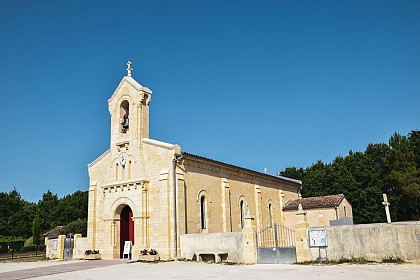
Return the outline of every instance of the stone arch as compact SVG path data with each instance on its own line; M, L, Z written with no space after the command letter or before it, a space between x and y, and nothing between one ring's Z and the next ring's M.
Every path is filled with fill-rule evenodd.
M127 205L132 209L134 218L135 217L138 216L138 212L133 201L130 198L126 197L119 197L121 198L117 198L113 203L110 208L110 212L108 213L109 217L107 218L112 219L119 219L122 209Z
M119 112L120 128L120 132L123 133L127 133L127 132L129 129L131 117L130 114L130 102L126 99L125 99L120 103L119 104Z

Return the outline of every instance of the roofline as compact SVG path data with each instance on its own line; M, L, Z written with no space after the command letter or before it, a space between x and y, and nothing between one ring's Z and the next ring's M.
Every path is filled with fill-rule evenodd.
M303 208L305 209L324 208L333 207L337 207L341 204L344 199L352 206L351 204L345 196L344 194L340 193L341 194L334 195L318 196L306 197L304 198L290 199L286 202L282 209L283 210L287 211L290 210L292 211L298 209L298 204L295 208L293 205L293 208L285 209L288 205L287 204L292 201L302 199L307 199L320 197L335 196L341 196L340 200L335 204L319 205L317 205L309 207Z
M242 170L243 171L260 176L263 176L268 178L277 180L279 179L291 182L299 185L302 186L302 184L301 180L298 180L282 176L278 176L260 172L253 170L245 168L230 164L222 162L212 159L193 154L183 151L182 150L182 155L185 157L189 157L207 161L222 165L233 168Z

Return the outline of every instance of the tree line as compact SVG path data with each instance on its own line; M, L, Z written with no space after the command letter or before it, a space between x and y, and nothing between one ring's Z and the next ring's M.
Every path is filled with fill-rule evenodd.
M58 199L57 194L53 194L50 190L43 194L42 199L37 203L29 202L23 199L18 191L15 188L9 192L0 192L0 213L3 213L0 217L0 236L10 236L21 237L26 239L32 236L33 232L34 223L39 224L40 231L43 233L60 225L65 226L62 233L65 234L68 232L77 233L82 233L85 237L86 235L88 208L88 191L78 191Z
M287 167L281 171L280 175L301 180L303 184L302 197L320 196L343 193L349 200L353 208L354 223L373 223L386 221L384 208L382 204L383 198L383 193L386 193L389 201L392 221L398 221L419 220L420 216L420 131L414 129L406 136L395 133L390 137L388 144L383 143L369 144L363 152L357 152L349 151L348 156L338 156L330 163L318 161L306 168L298 167Z

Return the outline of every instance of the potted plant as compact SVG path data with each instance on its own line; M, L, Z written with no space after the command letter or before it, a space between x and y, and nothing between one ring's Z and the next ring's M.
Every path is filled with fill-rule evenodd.
M101 258L100 254L98 250L87 250L85 251L85 255L84 259L87 260L96 260L101 259Z
M141 261L148 262L153 262L161 260L156 250L153 249L147 250L148 249L144 249L140 251L140 256L139 260Z

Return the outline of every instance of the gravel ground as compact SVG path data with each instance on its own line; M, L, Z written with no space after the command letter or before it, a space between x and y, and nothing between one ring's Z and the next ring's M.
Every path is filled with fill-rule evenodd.
M79 279L81 280L96 279L197 279L263 280L270 279L281 279L284 277L289 277L294 280L306 279L315 280L320 279L324 280L367 279L378 279L383 280L389 279L420 280L420 265L412 264L351 264L329 265L226 265L188 262L165 262L152 264L144 263L120 263L108 266L55 274L37 277L31 279L45 280L56 279ZM77 266L78 262L69 261L65 262L50 261L46 262L26 263L0 263L0 272L10 271L23 269L41 267L62 264L73 264Z

